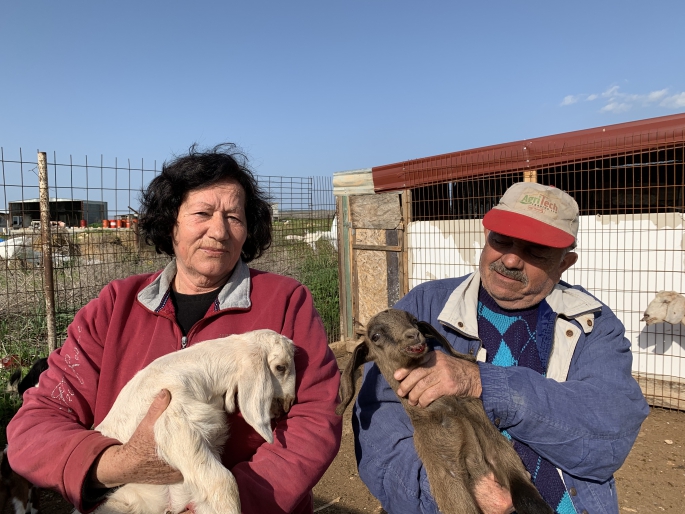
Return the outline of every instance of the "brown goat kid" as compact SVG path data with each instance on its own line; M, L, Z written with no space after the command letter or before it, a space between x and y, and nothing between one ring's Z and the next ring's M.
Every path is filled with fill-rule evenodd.
M485 413L481 400L471 397L444 396L424 408L410 405L405 398L399 398L414 427L414 444L418 455L425 467L433 496L442 514L483 514L475 501L474 487L478 480L492 472L498 483L510 491L517 514L550 514L554 512L539 494L512 445L495 427ZM397 391L399 384L392 376L398 368L415 368L429 350L425 338L433 337L454 357L474 362L475 358L454 351L446 340L430 324L418 321L408 312L389 308L377 314L368 323L361 343L357 346L349 363L343 372L340 387L341 402L336 411L340 416L355 396L354 372L362 363L374 361L393 390Z

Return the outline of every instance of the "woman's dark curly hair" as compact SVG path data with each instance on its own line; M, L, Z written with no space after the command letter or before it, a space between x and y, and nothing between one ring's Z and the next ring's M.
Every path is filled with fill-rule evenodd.
M197 144L191 146L187 155L177 157L169 163L164 162L161 174L154 178L146 189L142 192L139 225L147 243L155 246L157 253L165 253L170 256L174 255L172 240L173 229L176 224L179 209L187 194L194 190L203 189L228 179L236 180L245 191L245 207L248 233L241 254L244 261L249 262L259 257L271 244L272 239L271 222L271 211L267 194L260 189L255 178L247 165L247 158L237 150L235 144L225 143L206 151L198 151Z

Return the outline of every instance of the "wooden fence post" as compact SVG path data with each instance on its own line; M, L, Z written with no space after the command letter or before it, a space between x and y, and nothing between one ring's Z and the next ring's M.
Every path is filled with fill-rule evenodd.
M44 272L44 286L46 313L46 317L48 336L48 347L50 353L56 349L56 325L53 271L52 246L50 220L50 210L48 181L47 158L45 152L38 152L39 184L40 208L41 231L42 245L42 260Z

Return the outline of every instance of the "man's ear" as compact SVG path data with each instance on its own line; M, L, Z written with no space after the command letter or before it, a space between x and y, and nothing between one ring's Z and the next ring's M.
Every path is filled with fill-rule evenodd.
M559 271L560 275L576 263L578 259L578 254L572 251L565 254L561 262Z

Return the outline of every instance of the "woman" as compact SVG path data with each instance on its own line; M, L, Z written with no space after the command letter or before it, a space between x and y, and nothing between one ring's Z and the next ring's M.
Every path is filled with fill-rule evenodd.
M221 145L202 153L192 146L189 153L166 165L143 194L140 227L150 245L174 258L163 271L114 281L74 316L64 345L50 356L48 370L41 377L40 386L25 394L23 406L7 428L11 467L38 486L56 489L83 513L94 508L111 488L128 482L169 484L183 480L181 474L156 458L152 425L170 402L168 392L162 391L130 441L124 444L89 429L102 421L122 388L136 372L160 356L206 340L269 327L293 340L296 346L297 400L287 415L274 421L274 444L268 445L238 414L230 417L230 436L222 455L223 464L237 477L243 513L311 512L313 508L311 491L337 453L341 435L341 419L334 414L340 375L309 291L293 279L249 269L247 263L261 255L271 244L271 220L269 207L254 178L231 145Z

